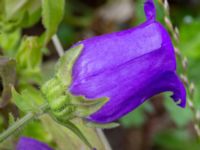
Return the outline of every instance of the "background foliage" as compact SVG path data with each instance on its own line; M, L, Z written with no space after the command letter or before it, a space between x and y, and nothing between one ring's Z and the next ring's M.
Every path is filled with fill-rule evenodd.
M80 40L93 36L120 30L134 26L144 21L143 5L143 1L139 0L58 0L56 2L53 0L0 0L0 74L1 88L0 111L0 129L1 133L5 129L20 117L24 115L26 111L32 109L43 102L38 91L39 87L53 75L54 69L53 67L59 57L53 45L52 36L57 34L64 48L67 49L74 43ZM200 142L193 128L193 116L189 106L184 109L179 108L168 98L170 93L157 95L136 110L119 120L121 127L108 130L104 130L114 150L132 150L130 149L143 150L155 149L164 150L189 150L198 150L200 146ZM195 84L194 108L200 112L200 29L200 12L198 11L200 7L200 1L196 0L170 0L170 11L173 24L179 28L180 36L179 48L182 54L188 58L188 72L189 77ZM29 136L38 139L47 143L56 149L62 150L71 149L78 149L83 143L67 129L61 127L47 116L45 116L40 119L30 123L14 137L0 145L0 149L12 149L19 136ZM25 105L25 107L18 107L11 101L17 101L16 96L12 97L12 89L13 86L19 93L24 93L24 98L19 100L20 105ZM103 145L92 138L96 135L91 129L80 127L81 130L88 133L87 137L101 149ZM160 22L164 23L164 10L156 0L157 10L157 17ZM180 62L178 64L178 70L181 74Z

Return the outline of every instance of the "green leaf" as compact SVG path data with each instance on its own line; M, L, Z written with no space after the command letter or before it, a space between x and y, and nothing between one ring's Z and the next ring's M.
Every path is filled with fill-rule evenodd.
M21 93L24 98L25 99L34 102L34 106L35 105L34 107L40 106L43 104L44 104L45 100L41 92L35 88L31 86L26 86L26 89L22 90L22 91Z
M17 106L21 111L25 112L34 111L32 112L37 111L38 111L38 109L45 101L42 95L39 91L32 87L27 87L24 91L23 89L20 95L13 87L12 90L12 100Z
M5 3L6 15L6 19L9 20L16 16L18 16L24 12L22 10L28 1L29 0L6 0Z
M17 29L18 29L19 26L24 17L24 13L26 5L28 2L28 0L5 0L4 3L4 12L2 16L2 31L11 32L12 30L12 32Z
M65 0L56 0L58 1L52 0L42 0L42 20L43 24L46 29L46 43L50 40L53 35L57 32L58 25L59 25L62 19L64 14L64 10Z
M30 104L27 104L26 100L24 100L22 96L13 88L12 89L12 100L20 110L24 112L29 112L27 111L32 110L32 107L30 107Z
M4 119L2 115L0 115L0 131L1 133L4 129L3 124L4 126Z
M48 141L49 143L52 138L49 132L47 132L46 127L42 125L41 121L39 120L35 120L30 122L23 128L21 135L25 136L32 137L39 140L44 141L47 143Z
M11 85L14 85L16 80L16 71L15 67L16 63L13 59L10 59L6 57L0 56L0 77L2 82L3 88L3 89L0 101L0 108L1 108L7 105L8 103L11 98Z
M20 79L24 80L21 82L26 82L26 81L31 79L31 81L40 82L40 68L42 57L42 44L39 37L33 36L29 36L31 37L24 37L23 39L16 55L17 67L17 72L24 77Z
M80 138L69 129L64 126L59 124L48 115L44 115L39 118L41 119L45 129L47 131L51 134L53 143L56 144L56 148L54 149L65 150L77 150L81 148L85 150L89 150L88 146L84 144ZM93 128L90 128L84 125L82 121L78 119L74 123L84 135L87 139L96 149L100 150L104 150L105 148L96 132L97 131Z
M59 123L61 124L69 129L81 139L88 147L92 149L93 148L89 141L87 139L84 135L79 129L80 128L76 127L76 125L69 121L65 121L65 123L61 122Z
M4 19L5 11L5 0L0 0L0 22ZM1 29L1 25L0 23L0 27Z
M2 1L2 11L0 15L0 19L2 20L2 30L7 32L8 31L12 32L18 29L25 27L29 27L34 24L38 21L41 15L41 4L40 0L7 0L3 3Z
M15 30L14 32L6 33L7 32L2 32L0 35L0 47L1 47L4 54L9 56L13 57L17 51L16 52L16 48L21 36L20 37L21 31L19 30Z
M30 27L39 21L39 20L41 16L41 0L29 0L25 7L24 11L24 15L23 19L20 24L22 28L23 27Z

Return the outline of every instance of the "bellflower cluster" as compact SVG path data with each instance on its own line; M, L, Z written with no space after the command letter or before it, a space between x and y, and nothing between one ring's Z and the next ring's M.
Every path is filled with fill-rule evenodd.
M84 96L88 99L94 99L104 97L108 97L109 101L100 109L96 112L88 116L88 120L99 123L104 123L111 122L123 116L129 112L135 109L148 99L157 94L168 91L173 93L172 98L180 107L185 107L186 103L186 92L184 87L176 72L176 62L174 49L169 35L163 25L156 21L156 11L153 0L145 0L144 9L146 16L146 21L136 27L127 30L90 38L82 41L74 45L83 45L83 49L73 66L72 71L72 81L68 91L75 96Z

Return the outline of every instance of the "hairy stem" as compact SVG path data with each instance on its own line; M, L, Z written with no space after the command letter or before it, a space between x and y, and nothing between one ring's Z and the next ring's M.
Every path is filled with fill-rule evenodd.
M165 15L164 18L165 23L175 42L174 41L175 46L175 50L177 58L181 61L182 72L181 77L182 80L187 90L187 99L188 105L193 114L194 124L194 128L199 139L200 141L200 119L199 114L200 114L198 110L194 107L194 96L195 88L194 83L189 80L187 72L188 70L188 64L187 57L183 56L181 52L178 47L179 39L179 32L177 27L174 27L171 21L170 16L168 1L166 0L162 1L162 0L159 1L163 7Z
M34 113L31 112L31 113L26 114L25 116L16 122L10 127L1 134L0 135L0 142L2 142L6 139L11 135L14 133L20 128L26 124L34 118Z
M106 150L112 150L112 149L103 131L101 130L103 129L97 128L96 130L98 135Z
M9 137L25 125L35 118L38 117L46 112L48 109L49 108L47 103L43 105L37 110L39 111L35 112L31 112L27 113L24 117L21 118L12 125L6 130L2 133L0 135L0 143L7 139Z
M52 37L52 41L54 45L59 56L60 57L64 54L64 50L59 40L57 35L56 34Z

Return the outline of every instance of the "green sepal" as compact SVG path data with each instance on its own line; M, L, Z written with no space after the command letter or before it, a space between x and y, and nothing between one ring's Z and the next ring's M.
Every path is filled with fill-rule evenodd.
M27 89L23 90L22 91L20 95L14 88L13 86L12 88L12 100L17 106L20 110L24 112L28 112L30 111L35 112L39 110L38 108L43 104L44 104L45 101L41 93L36 89L32 87L27 87Z
M71 118L73 112L74 112L76 108L77 107L69 103L69 99L68 97L63 95L63 96L58 97L56 100L52 101L51 102L50 104L51 110L56 117L61 119L64 120L68 120L66 119Z
M26 102L22 99L22 97L14 88L13 86L12 89L12 101L15 103L18 108L24 112L30 111L28 110L31 108L27 107L27 106Z
M43 85L41 89L43 94L44 94L48 102L51 103L51 101L53 101L59 97L63 95L66 89L66 87L60 79L56 77L53 77L53 78L49 80L44 84Z
M14 31L9 33L3 32L0 33L0 42L1 50L5 56L14 57L16 53L17 46L20 40L21 36L21 31L22 30L18 29Z
M97 123L86 120L85 119L84 123L86 126L96 128L108 129L115 128L119 126L121 125L119 123L111 122L113 123L101 124Z
M90 143L85 136L75 124L70 121L64 121L66 122L60 121L59 122L60 124L68 128L69 129L83 141L90 149L93 149L92 145Z
M59 61L56 66L57 70L56 71L56 77L58 77L64 84L67 88L71 83L72 77L72 72L73 66L75 62L80 54L84 46L82 45L84 44L80 44L80 45L70 48L59 60Z
M70 49L61 57L56 65L56 73L54 77L50 80L45 83L42 87L42 91L46 97L49 102L52 101L56 100L59 96L64 95L68 87L71 83L72 77L72 72L73 66L75 62L80 54L83 48L83 45L79 45Z
M67 120L77 117L79 117L83 118L92 114L98 110L107 102L108 102L108 98L105 97L97 99L90 100L85 98L86 97L78 96L74 96L68 93L69 94L63 95L61 95L61 96L54 99L48 100L50 108L51 108L51 113L57 118L64 121Z
M81 96L72 96L71 94L70 99L72 104L76 106L76 111L74 112L75 116L80 117L85 117L90 115L94 113L100 109L103 105L108 102L109 98L105 97L100 98L96 99L86 99L85 97ZM77 101L80 101L80 103L77 103Z
M64 110L66 106L70 104L69 102L69 98L67 96L63 95L64 96L61 96L57 98L55 99L57 100L51 101L50 106L52 110L53 111L58 112L63 110L63 108Z
M52 110L53 115L61 121L62 121L66 122L64 121L72 119L76 116L74 114L76 107L72 105L69 105L60 111L58 111Z

